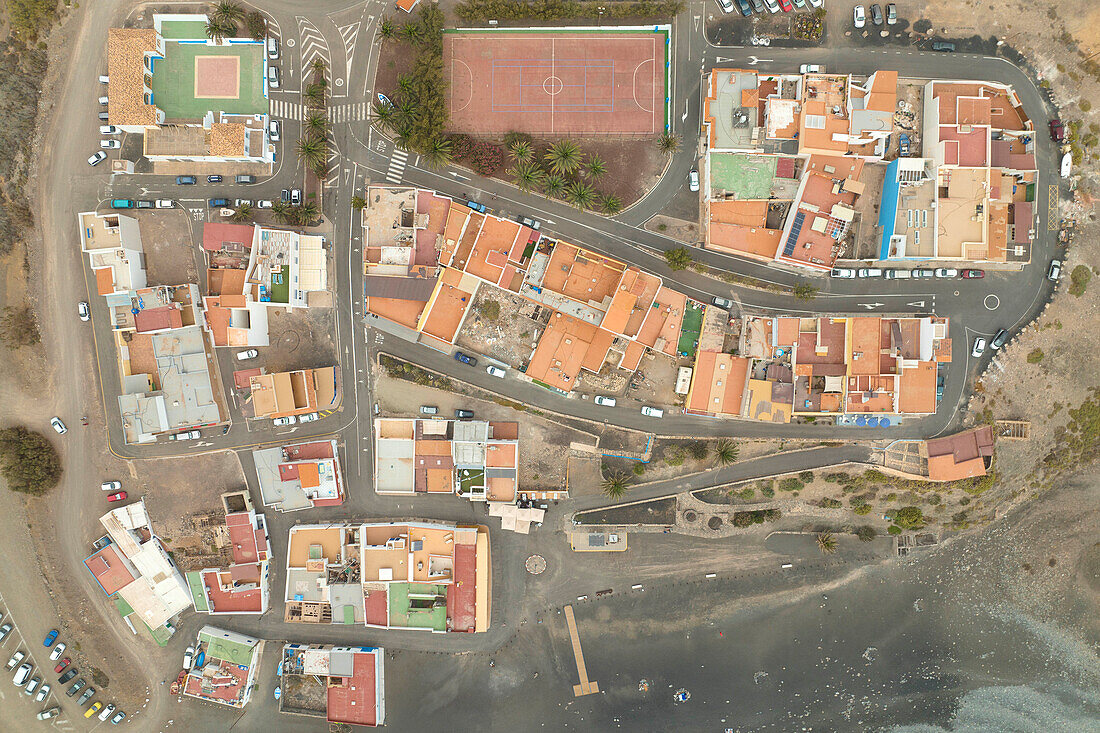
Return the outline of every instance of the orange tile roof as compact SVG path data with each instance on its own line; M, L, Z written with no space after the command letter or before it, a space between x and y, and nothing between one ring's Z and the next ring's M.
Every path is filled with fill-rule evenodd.
M749 359L742 358L719 352L699 352L696 361L685 409L692 412L719 415L740 415L749 364Z
M798 341L799 329L799 318L778 318L777 331L777 346L784 347L788 347L792 346Z
M916 367L902 370L900 375L899 408L900 413L917 414L930 414L936 411L936 393L937 365L935 361L918 362Z
M491 467L514 467L517 465L516 444L512 443L495 443L487 445L486 456L486 466Z
M611 333L561 312L554 312L531 358L526 374L532 378L566 392L572 391L576 385L576 379L582 367L595 372L601 368L614 337Z
M850 366L849 373L855 375L876 375L880 374L881 324L881 319L874 317L863 317L861 318L852 318L849 336L851 341L850 352Z
M569 244L559 242L554 248L543 279L543 287L582 303L594 302L598 304L613 295L623 275L625 268L623 264Z
M156 126L157 122L156 108L145 101L145 55L157 53L157 31L152 28L138 29L112 28L108 30L107 68L109 79L107 87L108 105L108 122L113 125Z
M869 110L891 113L895 111L896 104L898 72L893 70L880 70L875 71L872 87L866 98L865 107Z
M108 295L114 292L114 275L112 267L105 267L94 270L96 279L97 293L100 295Z
M636 371L645 352L644 346L635 341L631 341L626 348L624 355L619 365L620 368L631 372Z

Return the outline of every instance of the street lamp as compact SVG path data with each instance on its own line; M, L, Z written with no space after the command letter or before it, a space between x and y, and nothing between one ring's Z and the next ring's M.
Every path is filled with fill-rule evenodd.
M605 6L600 6L597 8L598 12L598 28L602 22L602 16L605 11Z

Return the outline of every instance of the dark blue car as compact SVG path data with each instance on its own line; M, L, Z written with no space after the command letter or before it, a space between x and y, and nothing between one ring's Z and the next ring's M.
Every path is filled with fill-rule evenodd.
M738 5L741 13L744 17L749 17L752 13L752 9L750 5L748 0L737 0Z
M477 360L473 357L467 355L462 352L458 351L454 353L454 358L459 361L470 366L475 367L477 366Z
M49 647L53 645L57 638L59 634L58 630L52 629L46 636L43 643L44 647Z
M477 202L473 201L467 201L466 205L470 208L481 213L487 213L487 207Z
M209 200L209 206L213 208L223 207L227 207L229 203L228 199L220 198L213 198Z

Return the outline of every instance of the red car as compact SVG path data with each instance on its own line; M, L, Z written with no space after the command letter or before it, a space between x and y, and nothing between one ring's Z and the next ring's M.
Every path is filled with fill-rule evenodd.
M1065 142L1065 133L1064 126L1061 120L1057 118L1050 120L1049 124L1051 137L1054 142L1059 143Z
M984 270L976 269L966 269L962 270L960 274L962 278L967 279L977 279L984 278L985 273Z
M71 662L70 658L65 657L54 667L54 672L58 674L62 672Z
M778 4L783 12L788 13L793 11L793 7L790 0L778 0Z
M127 492L121 491L109 495L106 499L110 502L115 502L125 500L127 497Z

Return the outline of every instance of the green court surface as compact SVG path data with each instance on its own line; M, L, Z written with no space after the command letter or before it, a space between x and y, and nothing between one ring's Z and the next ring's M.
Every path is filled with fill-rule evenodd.
M459 472L459 478L461 490L464 494L469 493L475 488L483 490L485 487L484 470L478 469L461 469Z
M701 331L704 309L693 302L689 301L683 316L680 336L677 347L677 351L688 356L694 356Z
M445 604L437 608L418 608L414 605L427 603L427 597L438 596L446 597L446 586L431 584L393 583L389 587L389 626L394 627L429 628L438 631L446 631L446 608Z
M214 658L229 662L233 664L246 666L250 664L252 655L252 646L208 635L200 632L199 640L207 642L206 658Z
M153 103L164 111L167 120L199 120L209 111L242 114L261 114L269 112L269 105L264 93L264 50L262 44L234 44L226 46L216 46L166 41L164 59L154 59L152 79ZM237 95L228 98L220 96L196 96L196 57L235 57L239 59ZM204 82L215 84L224 81L212 76L208 79L199 78L200 93Z
M722 153L712 153L710 175L712 189L724 190L734 194L738 200L756 200L769 198L776 170L777 157Z
M289 279L290 269L289 265L283 265L278 273L272 273L269 290L270 302L279 303L289 303Z
M195 20L166 20L161 21L161 37L167 41L174 40L206 40L205 22Z

